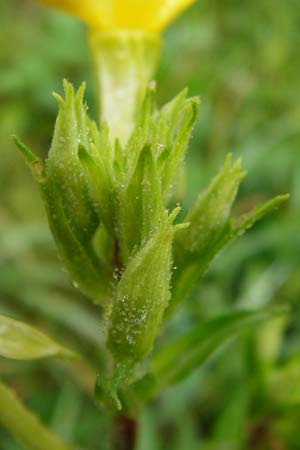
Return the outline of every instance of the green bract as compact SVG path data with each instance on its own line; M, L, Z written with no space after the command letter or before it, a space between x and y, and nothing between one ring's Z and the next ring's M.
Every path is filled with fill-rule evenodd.
M182 225L173 226L172 222L179 211L175 209L170 216L163 214L158 228L142 247L129 261L119 283L113 308L110 322L108 344L113 354L117 356L117 361L126 362L130 361L137 362L146 356L152 348L164 311L168 304L170 293L169 287L171 274L172 243L175 230Z
M156 109L154 97L154 86L150 85L139 111L135 127L127 142L119 142L104 121L100 128L87 116L87 109L83 101L84 85L75 93L71 84L64 82L65 98L55 95L60 107L48 160L44 163L22 144L15 140L25 156L40 187L45 204L49 222L62 261L78 288L105 309L107 329L107 346L114 360L113 369L108 378L102 377L98 380L98 398L112 401L119 406L117 391L121 383L126 380L136 364L145 358L151 350L163 319L180 303L203 274L214 257L226 243L242 233L267 212L286 200L286 196L278 197L236 222L231 217L231 209L244 174L239 159L233 163L229 155L222 169L187 214L183 224L174 224L179 208L171 209L171 203L176 198L183 170L185 151L198 114L198 98L187 98L186 89L161 109ZM173 260L177 269L171 282Z

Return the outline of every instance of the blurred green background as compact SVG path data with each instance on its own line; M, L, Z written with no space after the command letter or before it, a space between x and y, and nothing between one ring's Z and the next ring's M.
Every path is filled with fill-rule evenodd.
M235 307L255 308L269 304L289 304L292 312L289 319L275 319L252 333L245 334L224 348L190 378L168 391L147 407L141 418L137 450L300 450L300 394L300 220L300 92L299 85L300 63L300 3L296 0L253 0L249 2L234 0L199 0L165 33L165 45L157 76L159 104L169 99L187 84L191 95L201 95L200 118L191 142L187 164L185 207L191 204L199 190L205 187L220 165L228 151L241 156L248 175L242 186L236 207L236 213L246 211L258 202L288 191L292 197L286 206L263 221L224 251L217 259L197 290L168 326L167 333L176 335L199 321ZM109 450L110 415L94 404L91 395L96 368L101 366L101 348L103 341L97 310L72 287L58 260L37 189L24 162L11 141L10 135L15 133L41 156L47 156L57 109L51 91L62 92L62 77L78 86L82 80L88 81L87 98L91 115L95 115L89 55L84 27L74 19L26 0L0 0L0 277L0 312L33 324L72 348L79 347L89 362L68 365L57 362L15 363L0 359L0 374L18 393L23 400L55 431L86 450ZM0 429L0 450L21 450L20 446L4 431Z

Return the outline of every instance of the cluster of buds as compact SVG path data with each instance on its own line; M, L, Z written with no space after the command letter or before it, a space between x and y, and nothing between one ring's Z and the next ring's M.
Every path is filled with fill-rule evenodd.
M155 1L146 3L134 0L105 2L98 0L50 1L45 3L55 4L83 18L91 27L90 41L94 56L97 85L100 90L101 120L100 127L89 117L84 100L84 84L76 93L70 83L64 81L64 97L55 94L59 109L52 143L47 160L43 162L21 143L17 141L39 185L44 201L51 230L55 239L60 257L74 283L84 294L103 307L107 326L107 346L115 363L111 377L119 382L128 376L132 369L150 353L162 322L198 281L217 252L230 240L250 226L257 218L286 198L280 198L258 210L241 224L235 226L230 218L232 205L245 172L241 168L240 159L233 163L229 155L224 166L181 223L175 223L180 208L172 206L177 201L183 169L186 148L198 114L199 98L188 98L186 89L159 110L155 103L155 85L151 81L159 46L159 30L191 1ZM101 379L98 385L102 397L115 397L106 381ZM174 263L178 267L171 284Z
M55 94L59 108L52 144L45 164L22 146L39 186L45 203L51 230L55 238L59 254L75 285L95 302L103 306L107 316L108 330L108 346L118 358L137 362L147 355L151 349L165 310L170 298L170 282L172 267L172 247L175 234L188 224L173 224L180 208L168 209L176 193L178 177L181 172L186 146L198 114L198 98L186 98L186 90L160 110L155 107L153 85L149 89L144 99L136 126L128 142L124 146L118 140L112 141L108 125L103 123L100 128L88 117L86 106L83 101L84 85L76 93L70 83L64 82L65 98Z

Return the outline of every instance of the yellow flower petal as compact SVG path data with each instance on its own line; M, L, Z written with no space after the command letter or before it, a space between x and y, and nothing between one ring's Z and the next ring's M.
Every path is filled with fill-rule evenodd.
M100 4L99 0L39 0L43 3L57 8L65 11L71 14L80 18L87 23L93 26L97 26L106 27L105 20L107 20L108 12L109 11L105 11L105 5L103 8L103 3L109 3L105 1Z
M160 31L165 27L178 15L191 4L196 0L39 0L46 4L51 5L70 13L80 18L91 26L104 29L136 29L148 31Z

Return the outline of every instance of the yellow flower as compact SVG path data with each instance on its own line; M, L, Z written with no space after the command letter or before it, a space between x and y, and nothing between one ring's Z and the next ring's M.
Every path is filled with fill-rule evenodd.
M105 30L126 29L134 29L155 32L159 32L164 28L178 15L186 8L196 0L39 0L46 4L51 5L70 13L80 18L91 26Z

